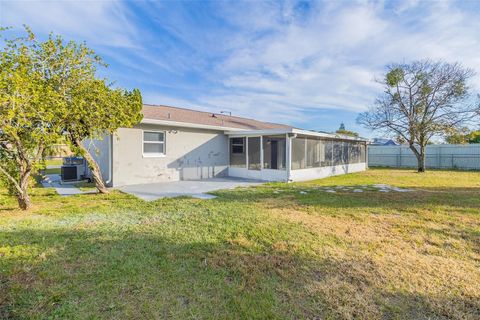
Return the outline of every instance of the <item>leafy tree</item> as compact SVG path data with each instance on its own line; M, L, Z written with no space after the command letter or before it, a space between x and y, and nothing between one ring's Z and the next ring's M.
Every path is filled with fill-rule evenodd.
M105 79L97 78L97 71L99 67L106 67L101 58L94 53L85 43L65 42L61 36L55 36L51 34L46 41L42 42L35 41L34 45L38 46L41 59L50 61L45 79L55 88L55 93L59 98L58 103L52 106L52 111L56 116L58 126L62 126L62 132L65 136L73 151L83 156L87 161L92 173L93 179L98 190L103 193L109 193L103 181L100 167L84 145L85 139L103 139L107 134L112 134L120 127L130 127L138 123L141 119L142 100L140 92L136 89L132 91L115 88Z
M469 134L468 141L471 144L475 144L480 143L480 130L476 130L478 131L474 131Z
M473 74L472 70L464 68L458 63L433 62L428 59L407 64L394 64L387 67L387 72L383 79L378 82L384 86L384 93L378 97L374 105L367 111L359 115L357 122L370 129L384 131L388 134L398 135L405 139L417 159L419 172L425 172L425 147L434 135L447 135L455 129L463 126L479 114L480 106L469 102L468 88L466 82Z
M0 176L4 184L17 196L20 208L27 210L30 206L28 188L30 176L42 164L42 154L63 135L72 148L85 157L91 169L95 183L100 192L108 192L101 177L100 168L83 143L85 139L97 139L113 133L120 127L131 127L141 120L142 99L139 90L128 91L114 87L104 79L96 78L97 67L106 65L84 43L66 42L59 36L50 35L46 41L38 41L30 29L26 28L27 36L4 40L5 46L0 55ZM6 29L0 29L1 34Z
M475 131L471 131L469 132L468 128L463 128L463 129L459 131L447 136L445 139L447 143L452 144L471 144L480 143L480 130Z
M460 133L456 133L446 137L445 139L448 144L466 144L468 143L466 135L458 134Z
M41 60L38 47L31 44L34 38L33 34L27 29L29 36L4 41L5 45L0 54L0 177L3 184L7 186L9 191L16 196L20 208L26 210L31 206L28 190L31 176L40 166L44 150L58 139L59 128L56 124L56 116L51 112L52 105L59 103L59 96L49 82L44 80L44 74L49 62Z
M67 117L65 121L67 136L74 150L82 155L87 161L92 172L93 179L98 190L103 193L109 192L105 187L99 166L87 149L84 144L85 139L101 139L108 134L114 134L117 129L121 127L130 127L138 123L141 119L142 98L139 91L135 89L131 92L119 89L112 89L102 80L83 81L83 85L75 87L70 93L71 99L69 104L71 112L67 113Z
M336 132L337 134L350 136L354 137L358 137L360 135L357 132L346 130L344 123L341 123L340 127L339 128Z
M467 127L463 127L456 130L453 130L453 132L449 134L445 137L445 141L450 144L467 144L468 142L468 138L469 130Z

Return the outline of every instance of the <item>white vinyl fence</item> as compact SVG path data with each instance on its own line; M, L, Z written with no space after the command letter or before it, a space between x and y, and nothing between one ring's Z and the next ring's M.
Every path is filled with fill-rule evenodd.
M428 145L426 149L426 168L457 169L476 170L480 170L480 144L468 144L464 145L452 144L447 144L443 145ZM417 166L417 160L415 156L408 146L368 146L368 166L373 167L377 166L384 167L389 167L408 168Z

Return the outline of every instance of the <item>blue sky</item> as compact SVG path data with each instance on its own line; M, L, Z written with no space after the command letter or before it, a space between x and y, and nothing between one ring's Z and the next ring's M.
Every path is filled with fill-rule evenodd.
M424 58L440 59L450 62L458 61L480 74L480 1L317 1L313 2L295 1L204 2L198 1L8 1L0 0L0 25L14 27L13 33L21 32L21 24L27 24L41 37L52 31L70 39L85 41L110 65L104 74L120 86L141 89L145 103L172 105L216 112L229 111L236 115L289 124L308 129L335 131L343 121L348 129L357 131L368 138L377 135L358 126L355 122L358 113L366 109L382 90L373 79L380 77L386 64ZM480 76L476 75L470 83L473 92L480 92Z

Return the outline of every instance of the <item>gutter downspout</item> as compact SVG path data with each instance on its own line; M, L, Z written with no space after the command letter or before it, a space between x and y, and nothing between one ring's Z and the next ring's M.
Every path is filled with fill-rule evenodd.
M112 151L113 147L113 135L111 134L107 137L109 137L108 150L108 164L109 162L108 169L108 180L104 183L108 186L112 183L113 165Z

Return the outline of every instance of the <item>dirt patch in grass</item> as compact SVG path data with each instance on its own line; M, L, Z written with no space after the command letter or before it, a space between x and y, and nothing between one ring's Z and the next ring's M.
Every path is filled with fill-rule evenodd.
M356 220L347 215L328 216L304 211L300 209L285 208L272 210L276 218L283 219L300 224L308 229L317 237L312 245L319 255L330 257L329 265L320 270L316 280L309 285L309 290L322 299L330 314L335 317L347 319L358 318L372 319L381 318L385 311L399 315L410 315L405 318L421 318L427 314L433 318L474 319L480 315L480 275L478 271L480 256L474 249L479 239L473 234L458 235L449 233L440 236L431 230L460 230L464 228L462 218L459 223L428 222L418 217L412 229L412 221L416 219L409 215L364 215ZM395 301L396 307L392 307L390 301Z

